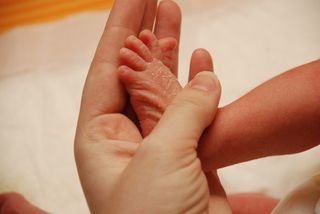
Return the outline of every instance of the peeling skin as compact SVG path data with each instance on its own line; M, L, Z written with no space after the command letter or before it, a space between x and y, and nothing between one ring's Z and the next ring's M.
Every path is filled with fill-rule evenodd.
M170 53L173 49L166 50L167 52L163 53L155 36L150 32L143 35L149 37L147 40L153 44L148 46L141 41L139 47L131 48L136 51L131 53L125 50L125 54L120 54L120 59L125 67L119 67L119 78L125 86L130 96L132 106L138 117L142 130L143 135L146 136L150 133L161 117L167 107L182 88L176 78L167 66L163 63L166 59L170 59ZM311 213L315 212L320 214L320 174L318 174L295 190L286 198L280 203L272 213L274 214L291 213ZM134 39L131 36L125 44L131 44L127 48L132 47L130 39ZM136 43L138 38L134 38ZM124 69L129 72L123 72ZM141 50L147 50L144 52ZM139 55L142 52L144 53Z
M177 42L170 39L166 39L160 43L153 33L149 31L143 31L143 40L149 43L145 44L138 38L131 36L127 39L125 47L120 50L120 60L123 64L119 68L119 78L126 88L130 96L130 101L139 120L143 136L147 136L152 130L159 120L167 107L182 88L179 83L175 75L171 71L163 62L171 56L176 45L172 45ZM160 45L165 47L167 48L160 47ZM167 47L172 47L171 49Z

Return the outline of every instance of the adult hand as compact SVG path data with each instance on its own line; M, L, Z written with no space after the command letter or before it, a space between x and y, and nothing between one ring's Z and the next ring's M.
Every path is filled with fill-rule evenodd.
M75 142L75 156L80 179L90 208L93 213L108 208L112 195L112 191L135 151L142 139L138 130L134 124L122 113L126 107L125 93L120 83L116 72L118 65L118 54L120 49L123 45L126 38L130 35L137 34L143 29L152 29L157 7L157 0L116 0L109 17L107 24L98 47L89 72L84 89ZM158 38L169 37L173 37L179 42L181 19L180 11L177 5L171 1L167 0L160 3L154 30ZM172 65L173 72L177 73L177 64L178 48L175 55L176 61Z
M130 4L125 0L117 0L114 5L91 66L84 89L75 142L75 155L82 186L92 213L108 209L111 205L113 196L113 192L116 186L136 151L142 138L138 130L132 122L128 119L127 115L121 113L126 109L125 100L125 94L122 87L119 82L116 71L118 66L118 56L119 50L123 45L125 40L129 35L137 34L143 29L152 29L156 10L157 0L131 0ZM177 5L171 1L167 0L160 3L157 15L156 23L154 29L155 33L158 38L173 37L179 42L181 19L180 11ZM192 58L190 74L193 78L200 70L212 70L211 56L205 52L200 50L195 52ZM170 69L177 75L177 69L178 49L177 47L174 57L173 63ZM218 180L214 174L209 184L210 187L221 187ZM224 189L218 188L222 195L222 199L211 198L212 205L217 201L225 201Z
M157 125L148 137L143 140L140 145L136 144L137 150L134 148L127 155L126 165L123 169L112 191L112 195L109 206L105 209L111 213L203 213L208 212L210 196L208 184L196 152L198 141L203 131L212 121L216 111L220 96L220 85L212 72L205 72L197 75L174 100L169 106ZM214 209L221 209L219 206ZM116 143L123 143L119 141Z
M119 50L128 36L132 34L136 34L143 29L152 29L153 25L157 2L154 0L145 1L141 0L131 0L129 5L125 0L116 1L111 13L103 35L100 42L85 85L75 141L75 155L81 182L90 208L93 213L101 212L112 209L116 209L115 200L116 196L122 198L119 190L120 183L126 181L125 176L131 165L136 166L134 160L139 159L138 164L149 163L138 158L133 159L142 140L142 138L136 126L129 120L127 116L121 113L125 107L125 99L124 92L118 80L116 72L118 65L118 56ZM155 26L155 33L158 38L169 37L175 37L179 42L181 18L180 11L177 5L171 1L167 0L160 3ZM201 53L195 53L192 61L191 74L193 76L201 70ZM178 48L174 57L175 59L171 69L176 75L177 69ZM153 137L151 141L155 141L154 146L159 145L159 138ZM207 193L206 188L202 189L202 194ZM203 124L198 129L197 135L203 127ZM146 153L140 152L137 158ZM202 186L204 185L205 179L201 179ZM151 151L149 155L158 154ZM196 207L208 204L205 202ZM130 177L139 172L139 170L128 177ZM196 142L194 138L193 143L195 147ZM212 105L217 105L215 100ZM126 206L130 211L130 205ZM212 117L215 112L211 111ZM198 173L202 174L199 168ZM175 140L179 140L178 136Z

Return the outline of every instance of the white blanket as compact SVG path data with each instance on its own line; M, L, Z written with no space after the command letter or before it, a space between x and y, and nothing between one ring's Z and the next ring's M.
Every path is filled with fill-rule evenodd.
M0 192L9 191L18 191L34 204L52 213L88 213L77 175L73 154L73 141L83 84L95 49L107 18L107 14L103 12L77 14L56 22L17 28L0 35ZM180 59L180 78L182 83L186 83L189 59L193 49L204 46L214 55L215 67L223 87L222 105L229 103L264 81L282 72L301 64L320 58L320 0L244 0L240 1L226 0L180 0L183 12L183 24ZM303 180L320 170L319 147L305 153L283 157L271 157L230 167L220 170L220 174L227 191L231 193L247 191L258 191L281 197Z

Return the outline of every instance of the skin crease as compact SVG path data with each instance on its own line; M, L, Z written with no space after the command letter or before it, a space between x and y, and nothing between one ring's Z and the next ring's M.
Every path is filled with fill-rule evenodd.
M103 186L107 189L112 189L113 184L117 179L118 172L113 170L111 172L107 166L103 168L109 176L100 181L96 179L104 176L97 174L96 164L98 161L92 160L92 165L84 160L90 160L96 156L88 155L89 151L95 154L95 150L101 150L101 148L85 148L84 144L77 143L77 139L81 139L88 126L93 123L95 117L104 113L117 112L121 112L125 102L123 91L115 75L114 71L118 65L117 61L120 48L123 47L123 41L133 33L135 34L145 28L137 26L136 22L128 22L134 17L140 19L135 16L130 17L130 14L140 14L135 10L143 10L139 7L132 7L136 4L139 5L138 0L129 5L124 1L118 1L114 8L114 12L108 22L106 30L98 47L96 56L91 67L84 92L81 113L79 119L75 150L79 173L86 197L91 209L96 209L103 208L106 200L110 197L110 192L104 192L101 186ZM156 36L160 39L164 37L175 37L179 42L180 28L180 21L168 21L169 17L173 20L179 20L174 15L179 14L174 6L169 6L170 1L166 1L162 4L162 8L166 5L166 9L159 9L157 16L158 21L155 28ZM110 130L108 136L115 138L111 133L118 133L118 137L134 139L139 140L139 135L135 132L129 131L133 124L128 124L125 118L117 114L107 116L109 120L102 120L102 125L107 126L110 122L109 127L123 127L119 130L127 130L125 134L117 130ZM223 188L219 188L219 181L212 179L208 181L210 187L215 187L210 189L211 196L210 203L214 209L209 209L213 213L218 209L218 205L225 204ZM200 71L209 69L205 69L207 62L212 59L203 52L196 51L193 56L191 65L190 76L193 76ZM119 28L107 28L111 25L113 19L118 26L129 25L129 27L122 28L119 33ZM116 157L112 158L114 166L124 161ZM148 20L141 22L150 29L153 21ZM221 162L228 162L228 159L233 159L228 155L219 160ZM171 69L176 74L177 61L173 60L174 64ZM87 174L95 174L95 179L86 178ZM131 145L123 145L128 151L135 146ZM221 125L220 129L229 129L228 125ZM255 206L254 200L250 200L252 205L251 209L254 210ZM111 38L113 34L117 37L116 41ZM106 151L112 151L113 146L112 146ZM144 15L144 17L152 17L152 15ZM239 146L242 140L240 134ZM217 194L217 189L223 189ZM207 177L213 176L209 172ZM124 21L120 25L118 21ZM261 211L260 207L255 210ZM166 20L161 18L166 16ZM105 96L108 94L113 96ZM98 196L102 196L100 200ZM154 6L149 7L154 9ZM169 10L171 12L166 14ZM204 55L206 57L199 57ZM237 112L235 108L234 113Z
M165 109L172 100L172 96L176 96L177 92L173 91L172 88L182 90L180 85L176 78L171 74L169 69L163 64L158 62L163 60L161 52L161 47L157 45L157 38L149 31L143 31L138 38L132 36L127 39L125 48L120 50L120 60L123 64L119 68L119 78L124 84L130 95L131 102L139 119L142 128L142 132L146 137L157 123ZM234 211L238 213L252 213L256 212L255 206L261 212L268 213L277 204L278 200L261 195L258 197L249 194L239 195L235 197L231 196L228 198ZM229 206L225 199L226 195L221 185L216 173L211 174L207 174L207 181L216 181L209 183L209 188L212 193L211 201L212 199L215 205L211 212L218 212L217 207L227 207ZM210 70L214 69L210 54L202 48L194 52L190 66L190 80L198 73L197 69ZM163 88L171 88L169 94L162 95ZM238 201L248 203L248 206L239 206ZM170 57L170 53L173 49L164 49L168 52L166 55ZM157 78L152 77L155 70L157 71ZM161 75L166 77L164 83ZM196 63L199 67L193 68ZM173 80L174 81L168 81L167 77ZM148 111L145 109L150 109L151 113Z
M75 153L79 174L87 200L92 211L98 213L99 209L103 210L111 196L113 187L119 177L119 169L122 169L137 146L137 143L125 143L120 145L111 140L107 146L102 146L97 143L93 144L87 142L96 142L102 138L98 133L103 133L104 138L130 140L137 142L142 139L134 126L124 115L120 114L125 107L125 94L115 72L118 66L118 53L128 35L136 34L146 28L151 29L153 25L154 10L156 1L148 1L147 5L141 0L132 0L129 5L127 1L119 0L115 4L90 69L83 95L81 111L79 118L75 146ZM257 149L260 137L255 135L248 140L250 134L244 135L237 130L230 129L232 125L228 124L229 118L237 115L242 107L250 106L251 98L243 98L243 103L239 101L240 110L236 108L235 103L224 109L218 113L222 115L216 119L216 129L230 133L230 137L225 133L221 133L214 138L216 147L211 151L213 155L217 155L221 151L226 150L217 162L216 166L223 166L229 163L235 163L243 159L250 159L274 153L278 153L284 151L276 147L271 147L267 154ZM180 24L177 9L170 1L164 1L158 14L155 31L158 38L169 37L179 39L180 31ZM219 208L218 204L225 204L224 192L218 180L208 180L211 195L210 202L216 205L210 211L215 214ZM193 54L190 77L203 70L211 70L200 68L207 66L206 62L212 60L207 56L200 58L206 53L199 51ZM313 69L307 65L300 70L315 70L312 83L319 82L319 61ZM177 73L177 60L173 60L172 69L173 73ZM233 147L239 149L239 154L235 154L230 145L222 145L231 142ZM248 203L253 205L250 209L254 210L255 203L253 199ZM100 163L105 161L106 155L110 165ZM303 145L296 150L301 150L307 148ZM319 98L319 92L314 99L307 97L311 100ZM248 147L240 146L243 141ZM313 91L319 91L316 84ZM175 53L176 59L178 55L178 48ZM101 171L109 176L104 177ZM311 142L307 147L315 145ZM213 176L209 172L207 177ZM249 152L241 154L244 150ZM257 213L262 210L257 208ZM250 149L254 149L251 155ZM209 166L214 168L211 162ZM229 138L237 139L238 142ZM288 115L295 116L293 113ZM250 102L245 104L246 100ZM248 115L242 113L239 115Z
M188 166L187 172L192 174L198 171L200 176L196 176L198 182L190 183L193 176L188 176L181 174L184 170L173 170L172 167L178 167L181 157L172 163L180 152L159 153L159 149L165 149L165 146L158 147L155 151L146 152L143 148L149 148L146 150L153 150L148 146L141 146L140 152L136 153L142 138L137 128L129 119L130 115L121 114L126 109L124 91L118 79L116 71L119 64L117 59L120 48L123 47L125 39L132 34L136 35L147 26L151 29L155 12L145 8L155 8L156 1L130 0L130 4L125 0L116 1L91 66L84 89L75 142L75 156L80 179L88 204L92 213L104 213L109 211L113 213L140 210L154 212L160 199L155 200L154 197L159 197L168 202L166 206L160 205L159 209L170 209L175 213L179 209L192 209L205 211L204 207L208 206L208 192L204 175L196 158L191 162L186 159L188 163L196 163ZM196 190L200 194L194 194L187 200L177 201L176 199L172 200L163 194L157 194L152 197L148 194L156 184L160 184L165 177L159 180L140 174L148 172L149 167L163 171L170 170L176 178L182 177L185 179L168 179L179 185L184 184L188 189L200 185ZM155 33L158 38L173 37L179 42L181 18L180 10L174 2L168 0L160 2L155 25ZM215 112L201 110L198 114L208 113L212 115L199 118L202 125L192 124L198 131L197 136L208 120ZM181 194L189 193L183 188L177 188L174 195L179 199L183 198ZM211 96L193 95L195 100L204 98L203 102ZM176 73L177 61L173 60L171 70ZM217 105L216 94L214 103L200 107L204 108ZM196 157L195 150L190 150L188 157ZM172 183L166 181L159 186L169 187ZM188 109L188 105L184 106L180 103L174 106ZM160 133L165 130L169 133L171 129L167 130L163 124ZM158 154L163 161L154 162ZM165 139L162 135L154 138L161 141ZM175 134L166 134L165 137L177 137ZM169 121L177 117L168 117L163 121ZM178 57L178 49L176 49L173 58ZM142 20L144 16L153 18L150 20ZM215 197L210 202L210 206L215 204ZM165 167L154 167L159 164L165 164ZM181 121L183 115L175 114ZM152 142L145 145L157 145ZM145 160L150 154L150 161ZM197 170L189 170L195 166ZM166 156L172 154L172 159ZM214 184L215 180L207 182ZM146 11L147 14L143 15L142 11ZM164 188L158 189L163 193ZM194 138L192 144L197 143ZM151 185L147 189L144 185ZM185 142L181 139L176 142ZM219 207L223 210L230 209ZM166 161L170 161L167 166ZM204 193L207 197L202 197ZM176 151L171 149L167 151ZM140 191L144 189L149 191Z
M136 207L141 201L135 204L133 200L124 207L122 202L115 200L114 193L120 194L121 191L116 191L115 189L123 171L128 164L136 150L139 142L142 140L140 134L132 122L128 120L129 115L120 114L125 107L126 110L124 92L115 72L119 65L117 60L119 51L123 45L125 40L129 35L136 34L143 29L147 28L151 29L155 12L149 9L144 10L148 13L140 17L136 15L142 13L146 1L140 0L131 0L129 5L126 0L117 0L113 8L104 33L98 46L96 54L91 66L84 89L75 142L75 154L80 180L89 206L92 213L98 213L117 208L129 209L132 202ZM181 18L180 11L177 5L168 0L160 3L157 15L157 20L155 24L155 33L158 38L171 37L175 38L179 42ZM224 196L214 195L215 191L210 189L210 201L209 206L211 211L215 213L219 210L223 213L231 212ZM148 0L145 8L155 8L156 1ZM176 73L177 64L177 60L173 60L170 68L173 73ZM217 187L221 184L216 180L208 180L209 185ZM197 73L201 71L200 66L193 65L192 70L193 74ZM193 62L201 61L200 54L195 53ZM178 47L172 57L177 59L178 53ZM140 21L142 17L150 17L153 19ZM139 200L139 197L135 196L129 198ZM143 200L143 205L148 205L145 200ZM134 177L138 171L130 175ZM128 191L124 190L124 194L128 194ZM135 191L130 188L126 190ZM157 150L154 154L159 154Z
M139 38L132 36L128 37L125 43L125 47L120 50L119 56L121 64L118 71L119 75L119 78L126 88L127 91L130 96L130 102L139 120L139 123L144 137L148 135L156 125L169 104L182 89L176 77L164 63L171 64L172 55L177 43L173 38L163 38L162 40L158 40L152 32L148 30L144 30L139 34Z
M266 82L231 104L219 110L215 120L202 137L198 152L206 171L262 157L276 155L296 153L309 149L319 144L320 134L319 92L320 60L290 70ZM181 90L180 84L165 65L168 61L163 64L164 59L163 54L167 53L167 59L171 59L171 50L166 49L167 52L163 52L160 43L152 33L144 30L138 38L128 37L127 42L126 55L120 50L120 57L124 66L120 67L119 77L126 87L131 99L132 104L141 124L143 135L147 136L156 124L174 96ZM202 60L200 65L191 61L190 81L194 75L192 65L202 66L213 67L210 55ZM153 74L156 70L156 79ZM120 72L124 70L129 72ZM169 42L161 42L164 44Z
M232 104L226 107L221 109L212 126L208 128L202 139L202 143L199 148L200 158L204 156L202 163L206 170L209 171L222 166L218 165L224 161L224 156L229 161L236 163L270 155L279 154L295 153L315 146L319 137L319 109L317 104L319 103L318 95L319 87L316 87L319 79L319 61L311 63L291 70L267 82ZM158 97L157 103L165 108L171 100L172 93L168 96L163 96L158 92L165 88L167 83L171 85L172 81L163 84L159 79L148 78L145 74L152 73L154 66L158 66L156 70L161 75L167 76L168 69L163 64L161 65L142 55L142 47L146 46L140 40L141 44L135 48L132 48L138 55L131 54L131 56L125 55L122 57L127 70L129 70L128 74L120 76L129 93L136 112L141 122L147 119L149 124L148 129L142 122L142 130L145 136L150 132L163 112L154 107L152 111L158 113L153 117L147 115L145 109L136 107L142 106L150 109L157 104L145 101L150 100L155 100L154 97ZM276 205L276 199L270 199L270 204L264 196L254 197L247 195L243 195L243 202L256 200L261 208L264 204L268 213L271 207ZM213 65L209 53L196 65L203 66L203 69L212 70ZM233 133L238 134L234 138L234 142L224 142L224 137L234 136ZM231 130L226 131L234 122L237 126L237 119L240 120L238 127L232 127ZM193 60L191 63L190 79L197 74L192 72ZM238 195L235 198L231 197L234 201L240 199L242 195ZM239 148L240 154L233 150L240 144ZM217 147L220 139L222 142L222 148ZM242 141L248 139L250 144L246 144ZM154 56L156 59L162 61L161 57ZM174 80L174 84L180 87L178 82ZM240 209L241 206L235 206L234 209ZM289 147L287 146L289 142L294 143ZM138 99L142 101L138 103L134 101ZM129 42L134 40L132 38L128 38ZM205 52L204 50L199 50L198 53ZM236 109L238 114L233 115ZM249 205L244 213L248 212ZM231 122L225 124L226 120ZM146 63L143 58L147 58ZM232 157L227 155L232 153ZM238 104L242 102L243 106ZM241 124L247 124L243 127ZM227 165L233 164L228 162ZM266 143L269 139L270 143ZM230 150L226 150L229 146ZM248 148L252 150L245 150Z

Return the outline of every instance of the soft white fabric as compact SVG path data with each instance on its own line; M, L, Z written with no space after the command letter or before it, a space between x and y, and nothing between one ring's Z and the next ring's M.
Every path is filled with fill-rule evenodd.
M88 213L77 175L73 154L73 141L83 83L107 16L105 12L78 14L53 23L21 27L0 35L0 192L9 191L17 191L26 196L31 202L52 213ZM182 83L186 83L189 59L193 49L200 47L204 47L214 54L215 68L223 86L222 105L229 103L264 81L282 72L301 64L320 58L320 0L244 0L240 1L226 0L179 0L183 11L183 24L180 59L180 78ZM228 192L258 191L281 197L303 180L320 170L319 147L305 153L283 157L266 158L219 170L222 180Z
M304 213L307 214L311 213L318 214L320 213L319 207L320 195L320 174L319 174L307 180L293 191L288 194L276 207L273 211L272 214L300 214Z

